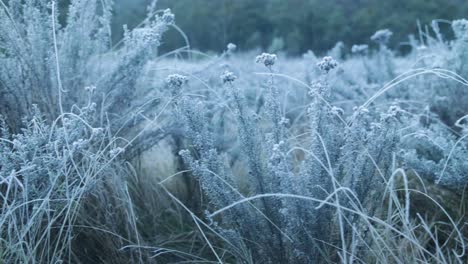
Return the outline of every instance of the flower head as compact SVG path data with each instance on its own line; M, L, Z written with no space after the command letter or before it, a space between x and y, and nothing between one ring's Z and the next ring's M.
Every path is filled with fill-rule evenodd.
M167 9L165 10L164 11L164 12L162 16L162 22L163 20L166 24L171 25L173 24L175 20L175 16L171 11L171 9Z
M277 59L277 57L275 54L263 53L262 54L256 57L256 63L261 63L265 65L265 66L269 68L274 65Z
M351 52L355 54L365 54L368 50L368 45L364 44L360 45L353 45L351 49Z
M468 20L464 19L459 19L461 20L456 20L452 22L452 28L454 32L456 37L459 39L467 38L468 36Z
M311 89L310 89L308 94L311 96L315 96L317 93L321 93L327 89L327 85L321 81L317 80L312 82L311 83Z
M237 78L237 76L233 73L227 70L225 70L223 74L220 76L224 84L229 83L233 83Z
M157 29L149 27L143 27L141 28L136 28L132 31L131 35L132 37L131 41L132 41L129 45L141 47L146 47L150 45L159 45L161 36Z
M393 32L387 29L381 29L383 30L379 30L372 35L370 39L375 42L379 44L384 45L388 42L390 38L393 34Z
M237 46L235 44L231 43L230 42L227 46L227 51L232 53L233 52L237 49Z
M326 73L327 73L331 70L337 67L338 65L338 64L332 57L328 56L325 56L321 61L317 63L317 65L320 69Z
M286 118L287 117L282 117L279 122L280 125L286 126L290 124L290 119Z
M165 81L167 86L172 89L177 90L175 89L180 89L182 86L183 85L188 82L188 81L187 77L179 74L172 74L168 76L167 77Z

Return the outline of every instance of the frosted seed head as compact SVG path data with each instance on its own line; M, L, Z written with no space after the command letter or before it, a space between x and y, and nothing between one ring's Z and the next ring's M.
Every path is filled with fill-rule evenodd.
M353 45L351 49L351 52L354 54L363 54L367 53L368 49L368 45L364 44L360 45Z
M370 39L375 42L379 44L384 45L388 42L390 38L393 34L393 32L387 29L381 29L383 30L379 30L372 35Z
M387 121L393 119L400 119L404 112L398 105L393 105L391 106L390 106L387 112L387 113L382 114L382 119Z
M321 61L317 63L317 65L320 69L326 73L327 73L331 70L337 67L338 65L338 64L332 57L328 56L325 56Z
M227 70L225 70L223 74L220 76L224 84L229 83L233 83L237 78L237 76L233 73Z
M79 139L75 141L72 144L72 149L75 151L79 151L85 148L87 143L89 143L83 139Z
M190 151L186 149L182 149L184 150L181 150L178 152L179 156L183 157L187 157L190 156Z
M281 141L276 144L274 144L271 151L270 162L277 163L281 158L286 150L286 145L284 141Z
M227 46L227 48L228 52L232 52L231 53L235 51L237 48L237 46L235 44L231 43L230 42Z
M174 24L175 19L175 15L171 12L171 9L168 9L164 10L164 12L162 16L162 21L167 24L170 25Z
M256 57L256 63L261 63L265 65L265 66L269 68L274 65L277 59L277 57L275 54L263 53L262 54Z
M185 76L178 74L172 74L168 76L167 77L165 81L167 86L172 89L175 90L179 90L182 86L188 82L188 78Z
M331 111L332 114L336 116L340 116L344 115L344 111L343 109L339 107L333 106L330 111Z
M456 37L459 39L468 38L468 20L464 19L459 19L461 20L456 20L452 22L452 28L454 32Z
M286 118L287 117L282 117L280 121L279 122L280 125L287 126L290 124L290 119Z
M316 92L320 92L325 90L326 89L326 85L323 82L315 80L317 81L311 81L311 88L313 88L309 91L309 95L314 96Z
M141 28L137 28L132 31L132 40L131 45L133 45L139 47L145 47L149 45L154 44L159 45L160 35L156 29L148 27L145 27Z

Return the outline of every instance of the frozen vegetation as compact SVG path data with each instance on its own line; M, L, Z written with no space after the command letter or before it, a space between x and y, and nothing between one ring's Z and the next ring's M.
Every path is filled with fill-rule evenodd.
M326 54L316 55L311 51L298 58L259 52L238 52L236 45L230 43L222 54L214 56L191 50L188 40L181 48L165 54L157 53L168 29L181 32L171 11L149 6L147 17L137 28L124 28L124 37L119 43L112 43L111 25L112 5L108 0L72 0L65 14L60 14L55 2L43 0L0 0L0 263L424 263L468 263L468 237L467 196L468 173L468 19L450 22L456 39L449 40L442 35L437 21L410 41L413 50L405 56L396 56L387 44L393 34L390 29L378 30L367 42L347 48L340 42Z

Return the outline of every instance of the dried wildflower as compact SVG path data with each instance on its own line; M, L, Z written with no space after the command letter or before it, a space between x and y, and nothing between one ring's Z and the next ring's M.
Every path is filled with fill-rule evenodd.
M387 112L387 113L382 114L382 118L383 120L398 119L403 115L404 111L397 105L393 105L391 106L390 106Z
M274 163L278 163L281 159L286 151L285 146L286 148L286 145L284 141L281 141L277 143L279 144L274 144L272 148L270 159L270 162Z
M265 65L265 66L269 68L274 65L277 59L277 57L275 54L263 53L262 54L256 57L256 63L261 63Z
M468 20L464 19L459 19L461 20L456 20L452 22L452 28L455 34L455 35L458 39L462 39L467 37L468 35Z
M233 73L227 70L225 70L223 74L220 76L224 84L229 83L233 83L237 78L237 76Z
M290 119L286 118L287 117L282 117L280 121L279 122L280 125L286 126L290 124Z
M364 44L360 45L353 45L351 49L351 52L355 54L363 54L367 53L368 49L368 45Z
M89 141L83 139L79 139L75 141L72 144L72 149L75 151L80 151L84 149L89 142Z
M190 155L190 151L186 149L182 149L184 150L180 150L178 154L183 157L185 156L189 156Z
M181 88L182 86L183 85L188 82L188 78L185 76L178 74L172 74L168 76L167 77L165 81L167 86L172 89L175 90L177 90Z
M330 110L331 113L336 116L340 116L344 115L344 111L343 109L339 107L333 106Z
M148 27L144 27L142 28L137 28L132 31L132 44L130 45L141 47L145 47L149 45L154 44L159 45L160 38L160 34L159 34L157 29Z
M381 45L385 45L393 34L393 32L387 29L381 29L383 30L379 30L372 35L370 39L375 42Z
M162 16L162 22L163 20L166 24L171 25L173 24L175 20L175 16L174 15L171 11L170 9L166 9L165 11L164 9L164 12Z
M311 88L309 92L309 95L313 97L317 94L315 93L321 93L327 89L327 84L321 81L314 81L312 82L311 83Z
M235 44L231 43L230 42L227 46L227 51L232 53L233 52L237 49L237 46Z
M338 64L332 57L328 56L326 56L318 63L317 64L317 65L320 69L326 73L327 73L331 70L337 67L338 65Z

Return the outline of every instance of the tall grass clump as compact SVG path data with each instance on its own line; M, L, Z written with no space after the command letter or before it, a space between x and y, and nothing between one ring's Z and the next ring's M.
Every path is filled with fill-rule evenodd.
M162 193L156 178L142 178L126 158L138 156L141 135L146 133L145 143L155 144L148 129L155 123L160 111L154 108L155 96L140 88L139 83L148 62L156 57L162 36L174 22L174 17L170 10L158 11L153 3L148 10L148 15L138 28L126 29L123 41L113 44L111 40L110 25L113 1L71 0L64 15L59 14L56 1L0 1L0 111L1 121L0 144L0 259L6 263L146 263L153 261L156 255L163 260L192 259L195 254L181 252L196 250L197 240L176 210L169 207L170 202ZM177 239L192 241L187 250L178 251ZM149 119L144 111L151 107L156 114ZM160 243L165 245L161 248L155 248Z
M264 52L256 57L250 52L238 53L236 45L230 43L220 57L189 50L187 37L177 27L171 10L156 10L156 0L148 7L147 17L135 28L124 27L123 39L112 43L111 23L113 2L106 0L73 0L60 14L55 1L19 0L0 1L0 259L6 263L170 263L197 262L238 263L457 263L467 262L466 188L468 176L466 80L467 20L453 21L454 41L445 40L436 21L418 38L411 41L413 49L406 57L397 57L388 45L392 32L387 29L377 31L370 39L378 48L366 44L354 45L349 55L342 41L322 57L310 51L302 58L289 58ZM158 54L163 35L172 27L182 34L187 46L165 54Z
M155 56L163 34L174 21L174 17L169 10L158 12L154 8L148 10L148 16L139 27L132 29L125 29L125 35L121 42L112 44L110 28L113 1L79 0L70 2L63 24L59 24L58 13L55 1L20 1L12 0L2 4L0 12L1 52L1 62L0 76L2 91L2 103L1 111L4 116L9 116L10 127L17 129L22 116L31 112L32 105L37 105L50 121L60 114L60 107L66 110L70 109L73 105L86 103L87 97L85 87L92 88L99 112L108 114L117 127L124 125L124 120L120 120L121 115L142 105L146 102L137 96L137 83L147 62Z
M251 88L239 86L240 79L229 69L220 76L229 101L223 107L210 100L193 99L187 95L181 97L179 113L186 124L186 131L189 147L179 153L206 195L205 217L210 226L206 231L216 233L236 261L258 263L351 263L355 262L404 263L451 263L465 260L466 234L463 211L466 205L463 196L466 179L461 158L465 156L463 135L458 132L461 120L451 128L445 125L446 120L433 109L431 121L425 121L423 112L419 114L412 101L421 100L419 92L424 93L429 105L432 99L421 90L427 80L416 76L424 74L444 85L466 85L463 78L451 71L432 71L428 69L411 69L397 77L394 65L397 59L385 45L392 32L385 30L376 33L371 39L379 43L379 50L372 57L367 54L368 46L356 46L353 51L364 63L352 60L341 66L331 57L325 57L317 63L318 73L310 84L287 75L275 72L278 62L277 55L264 53L256 58L256 62L266 67L267 72L258 74L257 78L265 78L260 100L246 97ZM235 133L236 140L227 150L214 143L216 122L220 122L214 113L221 107L227 109L220 118L234 123L226 134ZM302 106L302 112L289 111L286 107L300 93L286 90L293 89L288 82L308 90L310 101ZM364 74L351 77L342 71L361 64ZM344 103L342 108L337 105L343 96L350 96L353 101ZM343 90L359 84L364 86L355 92ZM219 250L213 249L213 254L221 262ZM431 215L427 208L435 208L439 213ZM437 165L430 159L432 155L438 155ZM375 90L375 84L384 86L381 90ZM454 203L461 203L459 209L453 209ZM439 187L427 189L426 184ZM465 115L455 114L464 121ZM454 210L444 209L444 204ZM450 52L457 53L455 46ZM438 200L430 195L439 195ZM240 171L236 163L242 164Z

